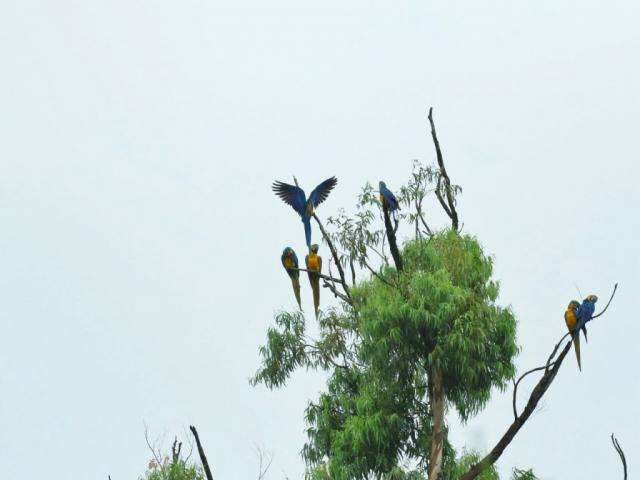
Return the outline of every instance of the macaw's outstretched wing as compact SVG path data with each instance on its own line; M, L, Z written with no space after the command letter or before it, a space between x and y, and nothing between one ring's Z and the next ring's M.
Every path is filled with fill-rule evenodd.
M285 182L275 181L272 185L272 189L278 197L280 197L283 201L291 206L299 215L303 216L305 212L306 202L306 197L304 192L300 187L284 183Z
M310 194L309 198L312 202L314 207L316 207L324 201L329 195L332 189L336 186L337 182L337 178L334 176L324 181L317 186Z

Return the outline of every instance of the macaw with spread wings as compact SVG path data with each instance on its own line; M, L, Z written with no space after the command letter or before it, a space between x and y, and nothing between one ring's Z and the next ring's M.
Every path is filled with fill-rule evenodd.
M304 225L306 245L311 249L311 224L310 220L314 213L314 209L324 201L328 196L337 183L337 177L331 177L318 185L311 193L307 199L304 191L297 185L292 185L278 181L273 182L272 188L276 195L289 205L299 214Z

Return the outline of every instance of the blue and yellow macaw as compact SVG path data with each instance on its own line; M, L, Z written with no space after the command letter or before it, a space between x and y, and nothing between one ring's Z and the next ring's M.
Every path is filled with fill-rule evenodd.
M581 369L580 346L579 331L577 335L574 334L578 321L578 311L580 307L580 301L572 300L569 304L564 314L565 322L569 332L571 332L578 364L580 371Z
M304 225L307 248L311 248L311 225L310 220L314 213L314 209L326 199L331 191L337 183L337 177L331 177L318 185L311 193L307 199L304 191L298 185L292 185L277 181L273 183L272 188L275 193L286 203L290 205L300 216Z
M400 209L399 203L394 194L389 190L384 182L380 180L379 185L380 201L383 206L387 208L388 211L393 214L395 219L395 212Z
M322 259L318 254L319 247L316 243L310 246L310 253L305 258L306 269L309 270L308 275L313 293L314 308L316 317L317 319L318 317L320 298L320 288L319 284L320 278L315 272L321 273L322 265Z
M299 277L300 273L298 269L299 267L297 256L292 248L287 246L283 251L281 258L282 264L291 280L294 294L300 309L302 309L301 305L300 286Z
M585 336L585 340L587 340L587 334L586 323L590 321L595 311L595 304L599 298L595 295L591 294L586 297L583 301L578 310L577 315L578 322L577 329L582 330Z

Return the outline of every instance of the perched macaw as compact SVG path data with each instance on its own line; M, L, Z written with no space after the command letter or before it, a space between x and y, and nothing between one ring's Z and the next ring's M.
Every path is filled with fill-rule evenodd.
M314 307L316 318L318 317L320 298L320 284L319 286L320 277L315 272L321 273L322 265L322 259L318 254L319 245L313 244L310 248L310 253L305 258L306 269L311 271L308 274L309 280L312 288L313 294Z
M300 272L297 270L299 267L297 255L291 247L286 247L283 251L281 258L282 264L291 280L295 297L300 308L301 308L300 284L299 279Z
M399 203L394 194L389 190L384 182L380 180L379 185L380 201L383 206L387 208L390 213L394 214L395 218L395 212L400 209Z
M326 199L331 191L337 183L337 177L331 177L318 185L311 193L307 199L304 191L296 185L287 184L279 181L275 181L272 186L273 191L286 203L290 205L300 216L304 225L305 232L305 236L307 247L311 248L311 222L310 220L314 213L314 209Z
M584 299L577 312L578 323L576 328L579 330L582 330L585 336L585 340L587 340L587 336L586 323L590 321L595 311L595 304L599 298L597 296L592 294L593 295L589 295Z
M575 333L578 320L577 314L580 307L580 302L573 300L569 304L566 311L565 310L564 316L567 328L571 332L578 364L580 370L581 370L580 347L580 342L579 331Z

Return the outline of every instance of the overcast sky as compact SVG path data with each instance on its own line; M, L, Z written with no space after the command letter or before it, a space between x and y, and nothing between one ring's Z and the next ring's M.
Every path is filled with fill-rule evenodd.
M432 105L451 177L465 188L458 207L466 232L475 234L496 260L496 276L502 283L500 302L517 313L521 372L543 363L557 338L564 333L563 310L578 290L607 298L614 282L620 282L619 294L607 315L592 325L579 373L572 353L538 411L498 463L505 475L515 466L534 468L543 479L621 478L620 465L607 436L614 430L627 453L632 472L640 465L637 292L639 267L638 118L640 114L640 7L637 1L475 1L368 2L234 1L65 1L3 0L0 4L0 326L0 470L6 479L136 479L150 459L143 437L145 422L153 435L186 437L189 423L198 427L217 479L256 478L256 445L275 453L269 479L300 478L304 468L299 452L305 439L304 409L323 387L322 376L298 372L284 389L272 392L247 384L259 364L258 349L277 309L294 307L289 282L278 261L285 244L304 250L303 224L269 189L273 179L290 180L293 173L307 189L334 174L340 183L318 212L324 217L353 204L362 183L384 179L392 189L406 180L414 157L433 162L434 154L425 126L427 106ZM512 420L509 392L496 394L487 409L464 427L450 414L452 440L457 447L490 448Z

